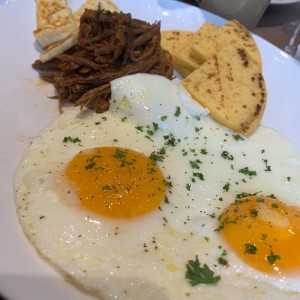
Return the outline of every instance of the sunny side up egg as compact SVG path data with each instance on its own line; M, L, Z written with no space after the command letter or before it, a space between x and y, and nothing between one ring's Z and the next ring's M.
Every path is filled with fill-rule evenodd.
M299 219L300 195L300 156L293 144L271 129L260 126L250 138L246 139L221 126L205 115L205 111L184 93L180 85L157 75L137 74L112 81L112 97L110 111L100 114L72 107L65 108L63 113L37 136L26 151L16 172L14 185L17 213L23 230L38 252L77 286L101 299L167 300L176 299L218 299L221 294L223 299L300 299L300 265L298 253L300 237Z

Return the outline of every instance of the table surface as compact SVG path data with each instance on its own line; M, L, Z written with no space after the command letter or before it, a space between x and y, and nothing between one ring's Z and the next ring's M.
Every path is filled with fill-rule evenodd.
M283 25L290 22L300 19L300 0L299 2L288 4L270 4L256 28L251 31L263 38L276 46L281 49L289 42L290 36L285 33L283 29ZM196 1L194 0L176 0L191 4L197 6Z
M300 20L300 2L291 4L271 4L267 9L262 18L255 29L252 30L254 33L270 42L280 48L283 49L285 45L290 41L290 36L283 31L283 25L293 21Z

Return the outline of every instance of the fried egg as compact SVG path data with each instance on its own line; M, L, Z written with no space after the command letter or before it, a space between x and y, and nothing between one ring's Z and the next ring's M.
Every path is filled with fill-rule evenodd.
M87 109L81 111L76 107L69 107L34 139L26 151L16 172L14 185L17 213L24 232L40 255L80 289L101 299L167 300L176 299L217 299L221 294L223 299L300 299L300 264L296 249L299 245L300 173L300 155L295 146L283 136L269 128L261 126L247 139L218 124L196 103L185 93L180 84L157 75L135 74L112 81L111 109L101 115Z

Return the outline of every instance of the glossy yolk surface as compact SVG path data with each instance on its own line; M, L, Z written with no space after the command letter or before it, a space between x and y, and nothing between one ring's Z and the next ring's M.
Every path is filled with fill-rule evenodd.
M158 207L164 197L166 188L164 178L157 164L142 154L126 148L106 147L101 147L87 150L80 152L70 161L65 170L65 173L71 184L79 196L82 206L98 214L113 218L130 218L143 215Z
M299 208L287 205L274 198L254 196L248 196L237 200L225 209L222 215L219 217L220 225L219 229L224 238L239 257L249 265L262 272L269 273L286 275L300 268L300 257L299 253L300 245L300 212Z

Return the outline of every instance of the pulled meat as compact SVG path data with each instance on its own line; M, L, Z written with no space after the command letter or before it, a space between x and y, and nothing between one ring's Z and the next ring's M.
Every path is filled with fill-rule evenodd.
M33 67L39 71L42 78L54 84L61 105L64 101L70 102L83 107L85 106L99 112L103 112L109 109L109 101L111 93L110 81L119 77L131 74L140 73L146 73L162 75L170 79L173 77L173 69L170 54L160 47L160 22L150 24L142 20L132 19L130 14L105 11L100 10L86 10L82 16L80 22L78 41L76 45L63 54L59 55L54 59L48 62L44 63L38 60L33 63Z

